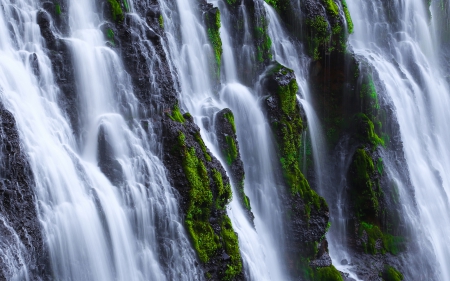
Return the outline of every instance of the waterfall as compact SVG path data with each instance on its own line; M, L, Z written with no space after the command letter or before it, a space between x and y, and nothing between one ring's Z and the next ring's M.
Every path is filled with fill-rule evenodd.
M82 136L75 136L65 113L59 108L61 93L55 83L49 59L42 48L40 31L36 23L36 3L32 1L2 1L2 12L0 18L1 49L0 84L2 88L1 101L16 119L21 141L29 160L35 182L39 215L49 252L52 275L59 280L163 280L167 279L191 280L198 279L194 264L195 258L182 226L175 196L166 178L164 168L154 149L157 140L153 139L151 119L148 128L144 129L141 122L147 117L138 114L138 104L126 73L117 54L105 46L104 34L98 29L99 19L92 1L76 1L71 3L69 14L71 37L63 39L69 45L75 65ZM28 58L37 55L40 75L35 76ZM162 241L165 248L166 256L160 256L158 241ZM12 22L7 20L13 12L18 14L17 20ZM19 271L14 277L22 278Z
M210 127L213 123L214 114L223 108L228 107L234 112L237 133L246 174L245 186L252 205L252 210L255 216L256 232L246 218L236 196L236 189L228 213L239 238L240 246L247 278L251 280L287 280L282 268L279 248L283 249L283 241L277 238L283 235L283 226L277 218L281 212L281 203L278 197L276 176L273 171L270 158L274 156L274 148L269 133L269 129L254 93L248 88L242 85L237 77L236 60L227 27L227 8L222 2L210 1L219 7L221 14L221 24L220 33L223 49L222 57L224 74L222 75L221 88L217 98L213 72L208 64L208 58L213 51L207 39L207 32L201 20L200 10L195 9L196 5L190 1L181 0L176 2L179 18L168 17L170 7L164 3L161 3L166 13L166 27L173 62L180 73L181 99L187 109L194 117L201 129L202 136L206 144L216 157L220 157L213 131ZM181 40L176 41L178 29L181 34ZM243 52L249 51L245 48Z
M399 187L405 211L415 233L415 237L422 248L422 254L432 261L436 259L438 263L438 274L435 280L450 280L450 271L448 265L450 261L450 249L447 241L450 234L448 216L441 215L449 212L449 197L450 188L448 175L450 156L446 141L449 137L450 129L448 124L450 99L448 95L449 86L441 67L438 41L435 36L441 27L434 19L434 13L430 17L425 3L414 1L402 1L387 8L382 1L365 2L350 0L348 4L355 23L355 34L350 37L350 42L356 54L363 56L372 65L379 76L385 89L384 95L392 101L399 124L402 143L419 213L418 217L410 211L414 208L407 195L409 191L400 183ZM429 280L429 276L423 277L420 266L412 270L420 280ZM434 32L430 27L434 26Z

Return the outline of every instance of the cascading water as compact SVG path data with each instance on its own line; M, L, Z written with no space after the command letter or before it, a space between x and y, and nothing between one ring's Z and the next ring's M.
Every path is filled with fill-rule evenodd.
M165 6L166 18L166 28L173 61L179 71L182 91L181 98L186 107L195 118L202 129L202 136L205 142L215 155L219 156L213 130L208 130L210 125L213 121L213 114L221 108L228 107L234 112L237 133L246 173L245 186L252 203L255 218L256 234L249 223L235 195L228 213L239 236L240 246L247 272L247 277L253 280L287 280L281 263L280 250L284 248L283 241L277 238L283 235L283 224L278 218L281 213L280 201L276 190L277 184L276 176L272 168L270 159L274 157L274 151L273 144L270 138L270 131L257 101L249 89L239 83L233 50L227 29L227 9L223 2L212 2L220 8L222 26L220 30L223 49L222 57L224 74L222 78L222 89L219 94L220 100L216 100L213 86L214 82L210 74L213 73L208 63L208 53L212 53L207 40L207 35L194 4L189 1L176 1L180 19L168 18L169 7ZM181 40L177 42L177 28L181 29ZM181 28L176 26L182 22ZM201 48L204 52L198 52ZM243 53L248 50L244 48Z
M352 0L347 2L355 23L355 34L349 38L356 54L363 56L375 69L386 90L386 95L393 103L398 121L407 164L419 212L418 219L413 211L415 207L407 200L408 196L402 196L406 216L410 222L423 253L430 261L436 259L439 265L437 280L450 280L450 270L448 266L450 260L450 249L447 241L450 234L448 217L441 215L449 212L448 194L450 190L448 175L450 157L448 147L445 143L449 136L450 129L447 121L449 117L448 110L450 100L448 96L449 86L441 69L438 42L435 36L442 26L434 20L434 14L430 18L425 3L414 1L404 1L387 8L382 1L365 2ZM410 269L419 280L428 280L434 277L420 277L422 268ZM399 188L402 195L406 195L410 192L400 183ZM435 26L432 32L430 26Z
M150 138L152 127L148 128L149 136L141 125L137 102L133 95L127 74L123 70L118 55L106 47L103 35L96 27L99 23L93 4L89 1L71 3L69 16L72 37L66 39L72 51L79 89L80 115L83 137L78 145L63 112L58 107L60 93L55 84L49 60L41 47L40 31L36 23L36 3L31 1L2 2L2 11L0 15L1 49L0 85L3 89L0 101L14 114L23 145L28 157L36 184L39 214L49 250L52 275L60 280L161 280L176 278L180 280L196 280L198 275L194 265L195 258L180 222L175 197L165 176L164 168L152 150L156 141ZM37 78L26 58L34 54L38 57L40 74ZM4 17L11 17L12 12L19 14L17 21L7 23ZM164 241L165 251L158 251L157 241ZM13 278L28 279L19 271ZM102 173L103 169L111 169L111 165L115 171Z

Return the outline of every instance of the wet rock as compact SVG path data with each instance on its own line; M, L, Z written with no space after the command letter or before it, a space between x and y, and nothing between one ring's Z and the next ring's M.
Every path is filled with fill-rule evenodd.
M217 139L222 157L226 160L230 173L230 178L238 192L235 194L239 199L246 213L249 220L253 224L254 215L251 211L251 206L249 198L246 195L244 191L245 173L244 168L239 149L239 144L237 138L233 112L227 108L218 112L215 117L215 126Z
M343 259L342 261L341 259L341 265L348 265L348 263L347 259Z
M110 180L113 185L118 186L122 185L124 180L122 167L119 162L114 156L114 151L112 146L111 146L107 132L103 125L99 128L98 139L98 149L97 153L98 157L98 165L107 178Z
M193 246L199 256L200 264L211 280L222 280L226 274L226 270L229 265L238 268L242 268L242 261L239 253L231 251L227 245L232 245L229 237L236 237L234 246L238 244L236 234L226 213L226 207L231 197L231 190L230 181L224 169L218 160L211 154L201 138L199 127L193 122L193 118L188 114L181 115L180 110L176 107L166 112L161 121L163 142L163 161L166 168L171 185L176 189L179 195L179 202L184 218L185 224L192 242L197 235L214 235L216 245L210 243L210 247L217 247L216 251L208 254L208 250L202 242L195 242ZM202 217L189 213L191 206L198 206L197 211L202 213ZM196 199L191 196L191 190L195 190L195 194L203 191L206 195ZM244 274L240 272L231 278L234 280L244 280ZM202 225L202 229L192 229L189 225ZM201 233L206 229L206 233Z
M3 104L0 104L0 157L2 160L2 166L0 170L0 235L2 243L0 243L0 249L2 253L7 253L13 260L0 259L0 280L12 280L11 266L23 267L26 263L30 280L37 280L48 279L49 267L48 253L45 247L37 211L34 191L35 185L30 166L21 146L15 120L12 114L4 108Z

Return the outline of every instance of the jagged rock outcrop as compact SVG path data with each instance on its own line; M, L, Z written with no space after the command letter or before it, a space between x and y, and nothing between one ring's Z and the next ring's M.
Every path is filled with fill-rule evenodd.
M226 207L232 195L229 179L219 161L211 154L201 138L200 130L188 113L182 115L176 105L171 111L166 113L162 121L163 135L163 160L168 172L171 184L180 194L179 200L184 218L185 225L193 246L197 253L205 272L205 277L214 280L243 280L242 265L237 236L232 227L231 222L226 213Z
M245 175L244 166L242 161L237 138L233 112L230 109L226 108L217 113L215 117L215 124L216 134L220 150L229 167L230 173L230 178L238 192L235 194L239 199L247 214L249 220L253 223L254 216L251 210L250 200L244 191Z
M264 105L266 110L266 114L276 140L281 169L285 182L286 190L281 192L288 216L287 221L289 247L288 251L289 259L299 266L290 269L293 276L302 276L302 278L313 278L304 276L305 272L313 272L312 275L320 276L323 269L335 273L336 269L331 264L331 260L328 255L327 243L325 237L328 227L329 213L327 203L310 186L300 169L300 155L301 135L304 129L297 96L298 87L293 70L287 68L275 62L268 69L262 82L266 97ZM304 262L309 259L312 263Z
M7 271L14 268L18 271L25 265L28 269L30 280L37 280L48 279L49 267L49 258L48 253L45 247L38 215L36 198L34 192L35 184L33 178L31 169L21 146L14 116L0 103L0 157L2 164L2 168L0 172L0 247L2 251L2 259L0 259L0 280L11 280L15 273ZM11 261L6 259L11 257Z

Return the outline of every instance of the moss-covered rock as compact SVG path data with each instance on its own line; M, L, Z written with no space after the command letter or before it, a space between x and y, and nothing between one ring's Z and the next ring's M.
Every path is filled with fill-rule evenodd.
M180 195L180 205L184 215L184 222L193 246L197 253L203 267L208 276L214 280L239 280L243 279L242 264L237 235L233 230L231 222L226 213L226 207L231 199L232 194L230 182L225 171L218 160L212 156L201 138L200 131L189 114L182 115L177 107L170 112L166 112L162 119L164 150L163 160L168 172L170 181Z
M275 62L268 69L265 77L262 81L265 95L265 111L276 141L280 167L286 184L286 190L280 190L286 210L290 246L287 250L289 257L297 264L301 265L292 270L293 276L301 275L302 270L310 268L307 260L324 259L314 264L321 264L325 262L324 266L331 266L331 259L326 258L327 244L324 238L327 228L329 216L328 207L324 199L317 194L310 186L300 169L300 157L301 137L304 127L299 104L296 97L298 88L293 71ZM323 249L322 251L318 251L318 246Z
M245 173L239 150L239 146L236 133L236 128L234 120L234 116L231 110L226 108L217 113L215 117L215 122L216 134L220 150L224 159L226 159L230 173L230 178L237 190L237 195L242 205L245 209L250 220L252 223L254 217L251 209L250 200L244 191Z
M216 64L214 68L216 78L219 79L220 77L220 73L222 58L223 49L222 48L222 43L220 35L221 20L220 16L220 12L218 8L212 6L212 4L203 4L202 7L204 18L205 25L207 29L207 35L214 52L215 64Z

